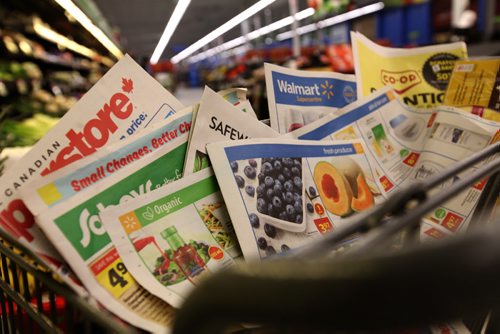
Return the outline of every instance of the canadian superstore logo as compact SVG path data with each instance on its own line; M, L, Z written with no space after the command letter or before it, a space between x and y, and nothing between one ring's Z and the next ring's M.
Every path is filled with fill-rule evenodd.
M383 70L381 70L381 80L384 85L389 85L393 87L395 91L399 94L403 94L404 93L415 86L421 83L422 81L418 73L414 70L410 70L398 72L394 72Z
M69 164L79 160L93 153L98 149L106 145L110 136L118 130L117 121L126 119L132 114L134 107L128 96L133 93L134 85L133 80L128 78L122 78L122 83L121 90L113 94L108 101L96 112L95 117L87 121L81 131L75 131L75 129L71 129L66 133L66 137L69 141L68 145L60 150L56 158L50 162L49 166L42 171L41 175L44 176Z
M328 100L332 97L334 96L333 88L333 84L331 84L327 81L329 80L325 80L325 83L320 85L322 89L321 95L326 96Z

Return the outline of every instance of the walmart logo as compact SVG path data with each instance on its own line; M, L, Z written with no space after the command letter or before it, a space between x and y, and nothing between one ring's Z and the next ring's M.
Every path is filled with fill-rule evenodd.
M312 95L320 95L319 87L317 84L311 85L301 85L294 83L295 82L290 83L285 80L277 80L279 91L282 93L311 96Z
M329 84L328 79L327 81L326 79L324 84L320 84L321 89L322 87L321 95L326 96L328 100L332 97L334 96L333 88L333 84Z

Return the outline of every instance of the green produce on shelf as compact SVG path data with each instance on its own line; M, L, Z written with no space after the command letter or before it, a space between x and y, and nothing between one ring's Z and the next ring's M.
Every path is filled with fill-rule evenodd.
M59 118L52 117L38 113L33 115L33 117L20 121L9 119L4 120L0 125L0 147L30 146L36 143L50 128L56 124Z

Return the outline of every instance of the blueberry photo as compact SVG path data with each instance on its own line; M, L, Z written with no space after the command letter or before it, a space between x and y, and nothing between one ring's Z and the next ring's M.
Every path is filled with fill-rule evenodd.
M264 226L264 230L267 236L271 238L275 238L277 233L276 228L273 226L269 224L265 224Z
M261 237L259 239L258 237L257 243L258 247L263 250L265 250L267 247L267 242L265 238Z
M250 213L249 215L249 219L250 223L253 228L259 228L260 224L260 221L258 216L254 213Z
M302 181L302 164L300 158L286 158L263 158L260 171L250 166L245 166L245 172L249 168L253 168L257 177L258 183L256 192L257 196L257 212L291 223L296 223L300 224L303 222L302 205L303 184Z
M256 169L254 167L250 166L245 166L244 170L244 174L250 179L255 179L256 175Z
M233 172L234 173L238 171L238 163L237 161L234 161L230 162L230 165Z
M239 188L243 188L245 184L245 182L242 176L238 175L235 175L235 179L237 184Z
M316 197L317 195L316 189L314 187L310 186L308 190L309 190L309 193L310 197Z
M245 188L245 192L251 197L253 197L255 194L255 188L253 186L249 185L248 184Z

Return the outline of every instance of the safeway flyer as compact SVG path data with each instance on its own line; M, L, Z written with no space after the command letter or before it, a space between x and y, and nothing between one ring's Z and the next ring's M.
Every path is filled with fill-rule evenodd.
M235 140L249 138L270 138L279 136L279 134L268 126L259 121L254 117L245 112L242 112L237 108L226 101L220 96L206 86L200 102L200 107L193 120L193 125L190 137L184 172L184 176L197 171L209 165L208 156L206 152L206 145L211 142L227 140Z
M265 74L271 127L280 133L287 133L307 124L311 123L326 114L337 110L356 100L356 85L354 76L331 72L321 72L294 70L265 63Z
M92 88L80 99L49 133L44 136L18 163L7 171L0 180L0 226L43 259L57 272L62 273L61 269L63 261L38 228L32 215L19 197L18 191L29 182L42 175L43 176L76 162L109 144L132 135L138 130L167 117L182 108L182 104L144 71L131 57L125 56Z

